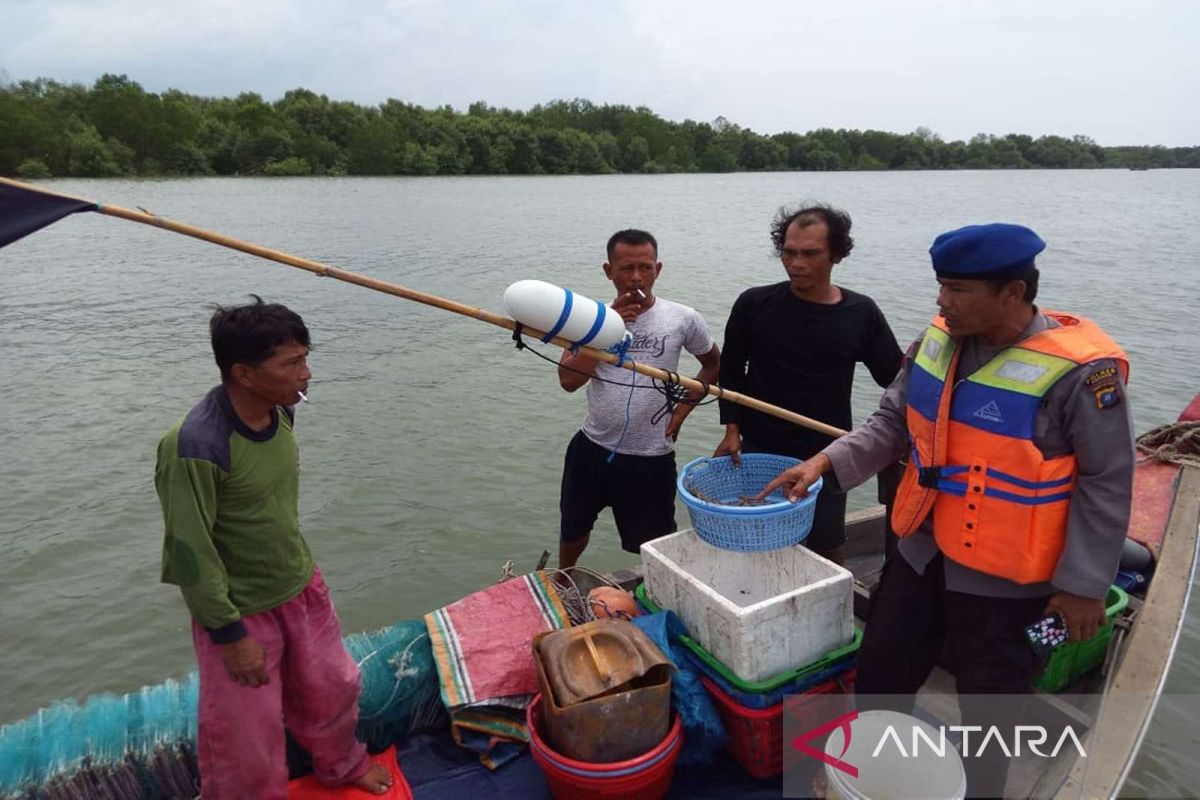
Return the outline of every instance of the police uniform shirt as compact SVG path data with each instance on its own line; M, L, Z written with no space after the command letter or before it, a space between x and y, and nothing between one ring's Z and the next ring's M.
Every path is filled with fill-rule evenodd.
M1132 420L1124 388L1113 360L1103 359L1076 367L1051 388L1037 414L1034 443L1047 458L1074 453L1079 471L1070 504L1065 547L1051 582L1021 585L997 576L987 575L945 558L945 582L948 590L993 597L1032 597L1061 591L1092 598L1103 598L1114 577L1129 522L1134 458ZM860 427L825 448L839 483L846 488L857 486L899 458L908 456L910 448L906 420L907 380L918 341L909 350L900 373L884 393L879 409ZM917 531L898 542L899 553L920 574L937 554L932 511ZM974 336L963 339L955 381L966 378L1011 345L987 347ZM1035 310L1034 317L1017 342L1059 324Z

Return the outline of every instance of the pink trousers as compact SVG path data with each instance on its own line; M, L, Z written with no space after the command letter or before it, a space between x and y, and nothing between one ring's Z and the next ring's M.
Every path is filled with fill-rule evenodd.
M315 776L328 786L358 779L370 768L365 746L355 738L360 686L360 672L342 644L340 625L318 568L307 586L297 597L271 610L243 617L248 633L266 648L269 683L255 688L242 687L228 676L218 645L212 643L206 630L193 621L193 638L200 672L198 759L204 800L286 800L287 774L284 726L313 757Z

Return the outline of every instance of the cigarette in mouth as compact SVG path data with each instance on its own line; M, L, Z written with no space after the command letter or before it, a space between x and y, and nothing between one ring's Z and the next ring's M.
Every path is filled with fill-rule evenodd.
M301 401L308 402L308 398L306 394L304 392L297 390L297 394L298 394L301 400Z
M644 292L640 289L635 289L636 292L640 298L640 299L645 300L646 296Z

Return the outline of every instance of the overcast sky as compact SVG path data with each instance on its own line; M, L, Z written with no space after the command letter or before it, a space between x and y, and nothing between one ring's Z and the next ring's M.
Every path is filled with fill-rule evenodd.
M827 127L909 132L923 125L950 141L978 133L1085 134L1104 144L1200 145L1200 0L729 0L654 0L489 2L452 0L0 0L0 76L15 80L39 77L89 84L103 72L124 73L153 92L173 88L204 95L233 95L250 89L274 100L289 88L304 87L333 97L373 105L390 97L427 106L449 104L463 111L475 99L520 110L558 97L647 106L667 119L711 121L719 115L764 134Z

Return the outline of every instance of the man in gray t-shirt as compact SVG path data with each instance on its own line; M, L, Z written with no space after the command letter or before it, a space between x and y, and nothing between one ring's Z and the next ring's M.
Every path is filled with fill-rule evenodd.
M691 395L668 416L657 414L665 402L646 376L564 350L559 367L559 383L570 393L587 384L587 415L583 426L567 447L562 481L559 568L573 567L587 547L592 527L602 508L611 507L625 551L638 553L641 543L675 531L675 477L674 442L684 421L700 397ZM698 358L702 367L695 380L714 384L718 378L720 354L702 317L693 308L657 297L652 289L662 269L653 235L634 229L619 231L609 239L604 273L618 291L611 308L622 316L633 339L627 355L633 360L677 373L682 349Z

